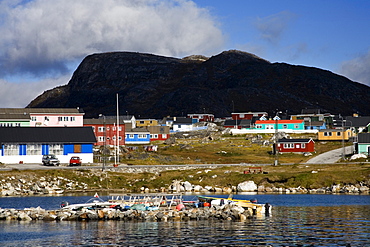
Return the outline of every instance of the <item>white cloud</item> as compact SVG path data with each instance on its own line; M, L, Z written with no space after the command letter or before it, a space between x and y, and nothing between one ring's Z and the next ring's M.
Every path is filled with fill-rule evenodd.
M2 86L9 87L10 92L19 85L28 85L25 83L14 85L4 79L11 77L15 78L32 77L45 79L58 76L71 75L73 71L67 66L80 62L86 56L93 53L115 51L132 51L179 57L195 54L210 55L220 50L224 42L224 37L218 25L207 10L199 7L189 0L47 0L2 0L0 4L0 75ZM4 100L0 99L0 104L4 104ZM33 85L42 86L41 82Z
M362 83L366 85L370 86L370 50L365 54L363 54L356 58L349 61L343 62L340 69L340 74L344 75L354 81Z
M277 44L280 40L281 37L283 33L286 29L291 20L296 16L292 13L287 11L282 11L282 12L262 18L257 18L254 24L257 29L260 33L262 39L268 42L273 44Z
M34 99L44 91L48 90L60 85L65 84L70 78L69 74L58 78L50 78L42 80L36 82L32 82L18 83L10 82L0 79L0 108L4 108L11 107L9 108L25 107Z

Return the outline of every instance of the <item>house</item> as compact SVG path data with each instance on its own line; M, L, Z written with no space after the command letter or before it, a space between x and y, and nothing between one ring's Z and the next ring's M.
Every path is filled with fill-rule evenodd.
M192 120L191 118L181 117L175 117L172 126L172 130L173 132L177 132L192 131L193 129L193 125Z
M136 119L136 127L142 127L153 126L157 126L158 124L158 120L152 119Z
M355 136L355 134L351 131L353 130L348 129L344 131L341 129L323 129L318 131L318 140L321 141L341 141L343 140L348 141L350 138Z
M0 127L0 162L5 163L41 163L42 156L48 154L55 154L61 163L68 163L71 156L78 156L82 159L84 163L93 163L93 143L97 142L91 127L50 127L46 128L24 127Z
M370 133L359 133L358 136L358 141L355 145L355 147L356 153L360 154L364 154L368 156L370 156Z
M2 115L1 126L17 126L24 127L22 126L39 127L82 127L83 125L83 120L84 112L79 108L0 108L0 115ZM26 118L30 119L27 122Z
M148 126L147 129L149 130L150 134L150 141L162 141L167 140L170 136L170 127L168 126Z
M30 117L28 113L18 114L19 113L16 114L0 113L0 127L26 127L30 126Z
M251 128L252 120L250 119L237 119L239 120L226 119L223 125L226 128L234 128L238 129L245 128Z
M251 120L254 116L255 117L259 118L264 116L268 116L268 113L266 112L248 112L244 113L231 113L231 116L233 120L243 119L247 119Z
M127 129L126 131L125 138L125 143L128 144L149 144L150 142L150 132L145 128L135 128L131 129Z
M276 129L283 132L286 131L286 132L290 131L299 130L304 130L304 120L259 120L255 122L255 127L256 129L265 130L274 130Z
M117 145L117 141L116 137L119 136L118 140L120 141L118 145L122 146L125 145L125 125L122 119L119 119L119 126L117 129L117 122L115 118L110 118L103 116L97 119L84 119L84 126L88 127L92 127L94 133L97 141L94 145L97 146L105 146L103 145L113 146ZM117 132L118 129L118 134Z
M343 124L344 127L350 127L356 130L357 133L364 131L370 132L370 127L369 129L370 123L370 116L359 116L355 115L353 116L349 116L345 117Z
M187 114L187 117L191 118L192 120L193 118L193 123L200 122L214 122L214 118L215 119L213 114L209 114L203 113L205 114Z
M277 145L279 153L299 153L314 152L314 142L311 138L309 139L288 139L284 138L278 140L278 144Z
M331 126L333 122L333 118L334 116L329 113L322 113L321 114L320 109L302 109L301 114L295 115L291 115L290 119L293 120L302 120L302 118L305 122L305 128L308 129L325 129L327 125L328 126Z

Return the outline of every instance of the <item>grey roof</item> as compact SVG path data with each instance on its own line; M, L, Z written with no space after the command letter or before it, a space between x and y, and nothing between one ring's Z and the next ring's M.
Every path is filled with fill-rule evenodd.
M94 124L98 125L99 124L103 125L104 123L105 122L105 124L113 124L117 123L116 119L111 118L107 119L106 118L104 122L104 119L102 118L98 118L100 119L84 119L84 124ZM122 125L124 124L123 121L120 121L119 124Z
M282 138L284 139L279 139L278 142L283 143L292 143L290 142L299 143L308 143L308 142L313 139L311 139L307 138L309 139L292 139Z
M84 113L82 109L78 108L0 108L0 114L48 114L79 114Z
M9 120L7 121L14 120L18 121L21 120L30 120L30 115L26 113L24 114L10 114L6 113L2 114L0 112L0 120Z
M359 117L355 117L349 116L345 118L346 122L345 120L344 125L348 127L348 126L357 127L366 127L370 122L370 116Z
M359 133L358 136L358 143L370 143L370 133Z
M246 126L250 127L250 126L252 122L252 120L246 119L240 119L238 120L225 120L224 125L225 126L236 126L234 125L241 126Z
M95 143L96 139L91 127L0 127L0 144L7 143L41 143L45 144L52 143L74 143L78 144L91 143Z
M191 118L181 117L176 117L176 119L174 119L174 124L192 124L192 120Z
M128 130L125 131L126 134L133 133L139 133L137 132L142 133L150 133L148 129L147 131L147 129L143 127L138 127L140 128L135 128Z

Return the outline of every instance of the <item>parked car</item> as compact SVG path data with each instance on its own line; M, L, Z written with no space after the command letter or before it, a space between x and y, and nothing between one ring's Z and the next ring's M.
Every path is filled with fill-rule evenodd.
M72 156L74 157L71 157L69 164L69 166L81 166L81 162L82 164L80 157L76 156Z
M48 154L50 155L43 155L42 160L43 165L48 166L59 166L60 164L60 162L58 158L53 154Z

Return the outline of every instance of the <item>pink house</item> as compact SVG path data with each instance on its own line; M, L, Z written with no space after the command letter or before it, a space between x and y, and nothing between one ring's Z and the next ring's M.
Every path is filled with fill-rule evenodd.
M76 108L24 108L29 112L30 118L30 126L33 127L83 127L83 119L84 113L82 109Z

